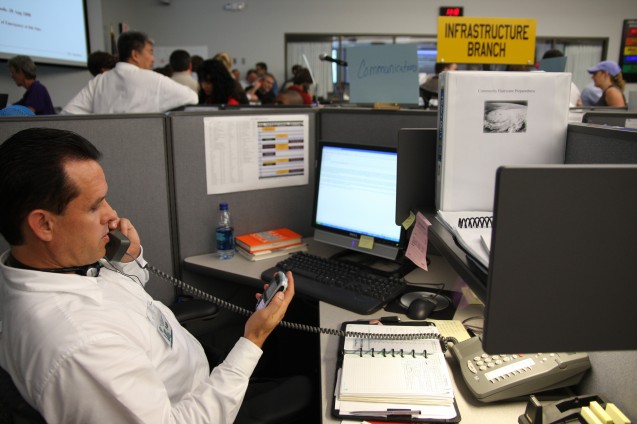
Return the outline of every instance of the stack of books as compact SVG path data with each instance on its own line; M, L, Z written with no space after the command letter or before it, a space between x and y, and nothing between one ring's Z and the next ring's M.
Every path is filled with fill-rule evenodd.
M307 244L303 242L301 235L287 228L276 229L237 236L236 241L237 252L250 261L254 261L281 256L300 251L307 251Z

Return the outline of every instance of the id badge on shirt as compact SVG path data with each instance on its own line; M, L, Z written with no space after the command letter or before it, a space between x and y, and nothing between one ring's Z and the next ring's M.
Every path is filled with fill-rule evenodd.
M147 309L147 317L152 324L156 326L157 330L163 339L170 348L172 348L173 341L173 337L172 328L167 320L163 314L157 307L153 302L148 302Z

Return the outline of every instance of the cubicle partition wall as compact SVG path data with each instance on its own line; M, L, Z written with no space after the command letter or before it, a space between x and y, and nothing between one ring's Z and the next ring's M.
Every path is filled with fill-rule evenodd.
M363 143L372 146L397 147L398 133L401 128L437 128L437 112L421 110L379 110L359 108L326 108L320 110L318 140L323 140L335 142L359 144Z
M637 130L588 124L569 124L567 134L565 157L565 163L570 164L637 164Z
M637 112L624 110L622 111L615 110L613 111L592 111L583 113L582 123L606 125L622 127L630 126L635 127L637 124Z
M287 227L305 236L312 236L311 217L314 187L314 160L316 121L316 109L269 109L267 110L245 110L210 112L173 112L169 114L170 124L170 137L172 142L175 190L175 215L178 231L177 245L180 264L186 257L214 252L216 248L215 239L215 228L218 216L218 207L220 202L228 202L236 235L282 227ZM222 194L207 194L204 117L240 117L249 115L307 115L309 119L308 161L309 181L307 185L234 192Z
M0 119L0 143L24 128L43 127L69 130L77 133L91 141L104 154L101 163L104 169L109 187L107 200L120 216L130 218L140 235L144 249L144 255L148 262L168 273L174 273L169 210L168 185L169 179L166 164L166 117L162 114L135 114L127 115L54 116L48 117L4 118ZM146 288L152 296L168 304L172 303L174 296L174 289L156 276L152 276ZM3 252L8 247L5 240L0 237L0 247Z

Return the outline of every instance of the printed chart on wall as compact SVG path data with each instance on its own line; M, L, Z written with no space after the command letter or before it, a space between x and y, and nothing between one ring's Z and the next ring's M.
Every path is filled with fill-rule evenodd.
M309 115L260 115L221 117L204 117L207 194L214 194L308 184L309 178L308 163Z

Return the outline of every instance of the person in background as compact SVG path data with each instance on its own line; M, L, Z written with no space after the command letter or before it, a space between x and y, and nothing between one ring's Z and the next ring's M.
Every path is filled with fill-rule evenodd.
M36 115L52 115L56 114L48 89L36 79L36 67L30 57L21 55L12 58L8 61L8 65L11 77L18 87L24 87L26 91L22 98L13 104L26 107L33 111Z
M199 104L204 105L222 105L220 104L233 105L248 104L248 98L238 82L232 76L225 65L221 61L214 59L210 59L203 62L198 71L198 75L200 88L199 97Z
M87 66L90 73L94 76L96 76L112 69L116 66L117 58L113 55L109 53L102 51L95 51L89 55L87 62Z
M621 69L618 64L613 61L603 61L592 67L586 70L592 77L594 84L602 90L602 94L595 106L626 107L626 102L623 92L625 84L622 74Z
M194 78L196 82L197 80L198 82L197 71L199 67L200 67L204 60L201 56L197 55L192 55L191 57L192 71L193 80Z
M310 94L309 89L313 81L309 70L305 68L301 68L296 74L293 81L293 85L289 87L289 90L296 91L300 94L303 100L303 104L307 105L311 105L313 101L312 95Z
M424 108L437 108L438 104L438 82L440 73L447 71L454 71L458 67L456 63L449 63L439 62L435 64L434 75L430 76L420 87L420 96L424 102Z
M291 77L283 82L281 90L287 90L290 86L294 84L294 78L299 71L304 68L300 64L296 64L291 67Z
M227 52L223 51L218 53L212 58L219 61L224 64L224 65L230 74L232 75L232 69L233 61L231 55Z
M246 95L250 102L259 102L263 105L268 104L274 104L277 95L273 92L273 87L276 80L273 75L266 73L261 77L251 86L245 90Z
M259 62L255 64L255 69L259 78L263 78L267 73L268 75L268 68L267 64L264 62ZM269 74L272 77L273 81L273 85L271 90L273 93L275 97L279 90L277 79L271 74Z
M197 94L199 91L199 85L196 80L192 76L192 66L190 54L185 50L178 49L172 52L169 58L169 62L173 70L172 79L177 82L190 88Z
M287 105L300 106L304 105L303 98L299 92L291 89L287 89L279 92L280 93L276 96L275 105Z
M149 295L145 289L149 276L139 234L130 220L119 216L106 199L109 189L104 171L99 162L101 154L87 139L69 131L45 128L30 128L16 133L0 145L0 196L11 201L0 204L0 232L11 248L0 256L0 269L5 279L0 300L3 322L0 344L0 364L11 376L20 393L49 423L253 423L266 409L279 416L276 422L300 417L312 396L311 382L301 376L277 377L258 382L249 380L261 356L264 343L284 316L294 296L294 280L291 272L287 274L289 284L285 293L279 292L265 308L255 312L246 320L242 335L219 364L210 364L201 345L177 320L169 308ZM110 231L117 229L131 241L123 258L116 260L104 259ZM278 402L290 402L292 409L280 413Z
M170 78L153 71L154 57L154 44L145 33L133 31L121 33L117 43L119 55L119 61L115 68L92 79L63 109L63 114L88 114L133 113L161 113L182 106L197 103L198 99L197 94L187 87L174 81Z

